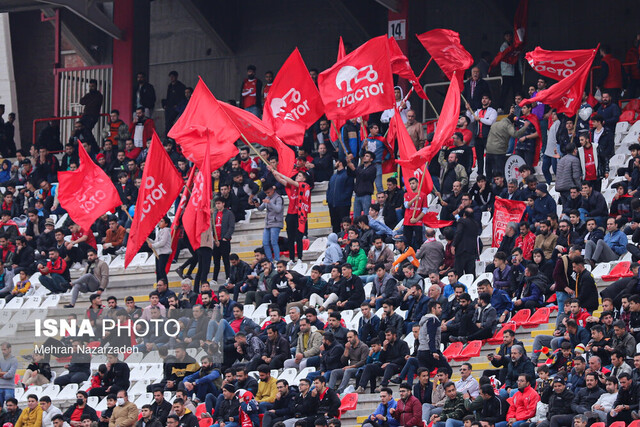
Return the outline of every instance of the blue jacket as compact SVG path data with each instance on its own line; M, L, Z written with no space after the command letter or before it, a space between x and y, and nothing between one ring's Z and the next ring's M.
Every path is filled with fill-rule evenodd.
M329 181L326 194L326 198L328 206L333 207L343 207L351 205L351 200L354 189L354 178L348 175L346 169L341 170L332 175Z
M448 299L453 293L454 295L454 285L461 284L459 281L458 283L451 285L453 284L448 284L444 286L443 291L443 296ZM467 292L468 292L466 285L464 285L464 291Z
M626 246L627 248L628 240L626 234L620 230L618 230L613 233L606 233L604 237L605 242L616 254L621 255L625 254L627 251Z
M513 311L513 303L511 299L507 293L503 290L499 289L494 289L491 299L491 304L496 310L498 317L501 316L504 311Z
M220 377L220 373L218 369L214 369L208 374L204 376L200 377L200 371L197 371L190 375L184 377L183 382L187 382L194 383L198 385L202 383L210 382L213 383L216 379Z
M377 415L382 415L387 418L386 424L391 427L395 427L400 426L398 422L389 412L390 409L396 409L397 405L396 400L392 399L386 404L380 403L372 415L375 417Z
M494 280L493 285L496 290L509 289L511 284L511 266L507 264L504 270L501 271L498 267L493 270L493 276ZM499 314L501 312L494 303L492 298L491 304L496 308ZM494 293L495 296L495 290Z
M427 313L427 306L430 299L427 295L423 295L420 300L416 301L416 299L412 296L402 303L400 308L407 311L405 320L412 322L419 322L422 317ZM411 318L408 318L409 314L414 306L416 306L412 314Z
M548 194L541 198L537 198L534 202L533 213L533 219L538 222L546 220L548 214L552 213L556 213L557 206L555 200Z
M383 236L393 236L393 232L387 225L382 222L375 220L369 219L369 225L374 231L376 235Z
M234 320L233 311L233 307L235 307L236 303L236 302L230 299L228 304L226 306L222 304L221 305L223 318L229 322L231 322Z

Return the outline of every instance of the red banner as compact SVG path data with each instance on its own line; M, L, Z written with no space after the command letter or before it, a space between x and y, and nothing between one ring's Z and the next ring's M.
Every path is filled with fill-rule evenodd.
M277 136L290 145L302 146L305 130L315 123L324 113L324 105L317 89L297 48L296 48L283 65L277 75L268 93L263 112L263 121L276 132Z
M512 43L505 50L498 53L491 63L489 68L490 70L496 66L501 62L505 62L511 64L516 64L522 52L522 50L526 42L526 32L528 16L528 0L520 0L514 19L514 33Z
M201 235L210 227L211 221L211 198L212 194L211 185L211 170L209 162L205 162L202 169L198 173L195 179L190 198L184 211L183 222L185 232L194 250L198 249L201 245ZM209 154L209 148L211 144L206 144L205 159Z
M401 119L399 114L394 114L390 121L388 134L392 134L398 139L398 155L400 159L410 159L416 152L416 148ZM410 177L415 177L420 183L423 179L422 175L426 172L421 191L424 197L432 191L433 187L433 183L425 163L416 167L412 164L405 164L395 161L401 164L402 170L402 176L405 188L410 188L409 181Z
M384 110L392 107L395 102L387 36L380 36L370 40L339 61L330 68L321 73L318 78L320 93L325 106L325 112L328 119L348 119Z
M580 106L584 89L592 63L598 48L591 51L591 58L585 62L572 74L568 77L561 80L547 89L539 91L534 98L522 100L519 106L534 102L540 102L556 109L558 113L565 113L571 116L576 114Z
M400 48L395 38L392 37L388 39L392 73L398 75L411 83L417 95L423 99L427 100L428 98L419 82L419 80L412 69L408 60Z
M428 227L437 229L453 225L454 221L449 221L441 220L437 218L437 213L433 211L431 212L427 212L422 219L423 224Z
M63 209L67 211L72 220L84 230L90 230L91 226L102 214L123 205L117 190L108 176L101 168L94 163L82 145L78 143L78 152L80 163L79 167L74 171L68 171L58 172L58 198Z
M505 233L506 227L509 222L513 222L520 223L521 220L526 208L526 206L524 202L496 197L494 205L494 211L492 227L493 228L492 247L499 247Z
M447 92L440 117L438 120L436 130L433 139L431 143L415 153L410 158L396 161L403 166L409 166L415 168L419 168L436 156L446 142L450 140L456 128L460 111L460 87L452 82Z
M139 191L133 220L126 249L125 262L125 268L127 267L156 225L169 209L183 187L183 179L176 169L163 146L155 131L154 131L147 155L142 177L142 184Z
M346 122L346 120L336 119L332 121L330 129L330 137L332 141L339 141L339 133ZM346 56L345 48L342 37L340 35L339 44L337 58L336 63Z
M464 73L473 63L473 56L461 45L459 34L454 31L446 29L435 29L416 36L418 39L433 58L438 64L447 77L452 80L454 72L458 71L455 76L461 92L463 89L463 81Z
M570 76L586 62L590 60L593 52L592 49L557 51L551 51L543 49L538 46L532 52L527 52L525 57L533 70L544 76L552 78L556 80L561 80Z
M295 162L295 152L290 148L275 135L273 131L266 126L263 122L250 112L225 103L219 103L227 117L229 126L234 128L238 135L236 139L240 139L244 135L250 143L257 143L263 146L272 148L278 153L278 171L287 176L290 177L293 171L293 167Z
M200 79L184 112L169 131L168 136L174 139L181 148L184 156L196 164L197 168L202 169L207 144L211 141L212 145L209 149L210 155L210 166L211 170L219 169L231 158L238 154L238 149L234 144L240 137L236 129L229 125L228 121L222 111L217 100L209 90L204 81ZM207 129L215 133L215 138L210 140Z
M172 252L166 265L165 272L168 274L171 268L171 265L176 255L179 240L183 229L181 221L182 214L187 202L189 191L191 190L195 174L196 167L192 167L190 171L184 188L183 189L181 197L175 212L174 220L171 226L172 246L171 244Z

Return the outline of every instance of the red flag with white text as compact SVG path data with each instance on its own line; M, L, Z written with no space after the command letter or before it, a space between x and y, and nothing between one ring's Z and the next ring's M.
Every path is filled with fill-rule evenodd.
M561 80L570 76L579 68L592 57L593 49L554 51L545 50L538 46L532 51L526 53L525 57L533 70L542 75L557 80Z
M125 258L125 268L127 267L147 238L156 225L169 209L173 203L183 187L183 181L181 175L176 169L154 130L146 159L142 177L142 184L139 191L132 223L127 244Z
M429 161L435 157L441 149L444 144L449 141L453 134L457 125L460 109L460 87L452 81L446 95L441 114L438 120L435 133L433 139L430 144L413 154L410 158L396 161L403 166L410 166L416 168L421 167L424 163Z
M591 66L598 48L592 50L590 59L584 62L575 72L546 89L539 91L532 99L525 99L518 105L522 106L529 103L538 102L542 103L556 109L558 113L564 113L572 116L576 114L581 104L583 93L589 74Z
M515 222L519 224L526 209L525 203L521 201L512 200L495 197L494 210L492 228L493 232L492 247L499 247L505 233L506 227L509 222Z
M409 61L400 48L395 38L392 37L388 39L389 41L389 46L391 65L392 73L398 75L411 83L417 95L421 98L427 100L428 98L410 65Z
M416 153L416 149L414 143L401 119L399 114L394 114L390 121L389 129L392 129L397 138L398 148L398 155L400 159L409 159ZM425 162L421 165L414 165L410 163L403 163L395 161L401 165L402 169L402 176L405 188L410 188L409 183L410 178L415 177L419 182L423 179L421 174L426 173L421 191L425 197L433 190L433 183Z
M336 119L332 121L330 129L330 137L332 141L339 141L339 133L342 128L346 122L346 120ZM336 62L340 61L345 55L346 57L345 49L342 37L340 35L339 44L337 58Z
M240 137L236 129L229 125L228 121L222 111L217 100L210 91L202 79L200 79L190 99L184 112L169 131L168 136L176 141L181 148L184 156L196 164L200 170L203 166L205 148L211 141L210 154L210 167L212 171L218 169L239 153L235 143ZM206 128L215 133L215 139L210 139Z
M528 13L528 0L520 0L514 18L514 31L512 43L504 50L498 53L491 63L489 68L490 70L496 66L501 62L505 62L511 64L516 64L521 54L526 41Z
M297 48L296 48L283 65L277 75L268 93L263 110L263 121L276 132L277 136L290 145L298 146L302 145L305 131L323 115L324 105L317 89Z
M348 119L384 110L392 107L395 103L392 72L391 71L388 40L386 36L380 36L370 40L343 58L327 70L323 71L318 78L319 88L325 107L325 113L328 119Z
M205 162L202 169L199 170L196 176L190 197L185 208L182 220L186 234L194 250L198 249L201 245L201 235L211 226L211 198L212 194L211 185L211 170L209 162ZM205 156L209 156L209 148L211 144L206 144Z
M455 76L461 92L463 89L463 83L464 71L468 69L473 63L473 56L461 45L459 34L454 31L446 29L435 29L416 36L418 39L433 58L448 78L452 80L455 70L456 72Z
M82 145L78 143L78 152L80 163L79 167L74 171L66 171L58 172L58 199L62 208L66 210L70 218L84 230L90 230L91 225L104 213L119 207L123 204L117 190L109 177L99 166L94 163Z

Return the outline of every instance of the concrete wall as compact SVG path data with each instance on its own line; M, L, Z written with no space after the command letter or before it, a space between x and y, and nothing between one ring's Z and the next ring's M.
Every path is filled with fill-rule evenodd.
M40 11L10 13L11 40L13 55L16 86L18 95L18 107L17 116L20 121L20 133L22 137L22 147L30 146L32 139L32 124L34 119L53 116L54 110L54 79L52 69L54 58L54 28L49 22L40 22ZM16 145L20 148L20 141L16 140Z
M2 118L6 121L10 112L17 112L18 107L17 102L17 96L13 62L13 57L11 45L11 38L9 20L9 16L6 12L0 15L0 104L5 104L5 114ZM17 142L20 141L19 115L13 125L16 127L14 140Z

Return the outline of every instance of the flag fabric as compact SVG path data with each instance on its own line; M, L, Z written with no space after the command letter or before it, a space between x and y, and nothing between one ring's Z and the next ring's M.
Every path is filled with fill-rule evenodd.
M460 97L461 99L460 87L452 81L446 95L441 114L438 120L436 130L432 142L406 159L396 161L403 166L410 166L417 169L435 157L441 149L450 139L456 128L460 111ZM457 79L457 72L452 76ZM401 126L396 126L398 132ZM458 73L462 74L462 70Z
M561 80L570 76L587 61L592 57L592 49L557 51L551 51L543 49L538 46L532 51L526 53L525 57L528 62L534 71L544 76L552 78L556 80Z
M169 209L183 187L182 177L176 169L154 130L146 159L142 177L142 184L139 191L125 254L125 268L127 267L156 225Z
M175 257L179 241L180 238L183 232L181 221L182 214L188 199L188 195L193 183L196 168L192 167L189 173L186 184L184 188L179 202L175 212L174 220L171 226L172 246L171 244L172 252L166 266L166 273L170 272L171 265Z
M234 143L239 139L238 131L232 126L230 126L223 113L217 100L209 90L204 81L200 79L184 112L169 131L168 136L176 141L181 148L184 156L195 164L199 169L203 169L205 146L209 143L210 139L206 131L208 129L215 132L215 137L210 148L210 166L211 170L219 169L230 159L238 154L238 150Z
M492 226L493 232L492 247L499 247L505 233L506 227L509 222L514 222L519 223L525 211L526 207L525 203L521 201L512 200L496 197L494 205L494 213Z
M589 75L590 69L598 49L591 50L591 57L586 61L568 77L564 78L547 89L541 90L532 99L525 99L519 103L520 106L534 102L539 102L556 109L558 113L564 113L572 116L576 114L581 104L584 88Z
M395 114L390 120L389 130L397 136L398 146L398 155L400 159L410 159L416 152L416 148L401 119L399 114ZM410 188L409 179L415 177L419 182L423 182L421 190L423 198L433 190L433 183L425 162L421 165L403 164L396 160L397 163L401 164L402 170L402 178L406 189ZM422 175L426 172L424 182Z
M389 53L389 45L386 36L380 36L370 40L343 58L327 70L323 71L318 78L319 89L325 106L325 113L328 119L347 119L385 110L395 105L395 99Z
M505 62L511 64L516 64L522 52L522 50L526 42L528 13L528 0L520 0L514 19L514 33L512 43L504 50L498 53L491 63L489 68L490 70L496 66L501 62Z
M263 110L263 122L275 131L276 135L288 144L296 146L302 146L305 131L323 115L324 105L317 89L297 48L296 48L283 65L277 75L268 93Z
M388 39L392 73L398 75L411 83L417 95L421 98L427 100L428 98L419 82L419 81L411 67L409 61L400 48L395 38L392 37Z
M433 58L448 78L452 80L455 71L457 71L455 76L461 91L463 90L463 81L464 71L473 65L473 58L469 52L462 46L458 32L447 29L435 29L416 36L418 39Z
M431 211L426 213L422 219L423 224L428 227L436 229L446 227L453 225L454 221L449 221L437 219L437 215L438 215L435 211Z
M109 177L99 166L94 163L82 145L78 143L78 152L80 163L79 167L74 171L68 171L58 172L58 199L62 208L66 210L70 218L84 230L90 230L91 225L102 215L108 211L113 210L123 204L117 190Z
M257 143L263 146L272 148L278 153L278 171L284 175L290 177L293 172L293 167L295 163L295 152L282 141L258 118L250 112L225 103L219 103L227 117L230 126L234 127L237 133L237 139L244 135L250 143Z
M211 168L209 162L204 162L203 167L196 176L190 198L184 210L183 221L185 232L194 250L198 249L201 245L201 235L210 227L211 221L211 198L212 194L211 185ZM209 148L212 144L207 144L205 150L205 158L209 156Z
M331 141L338 141L340 137L339 134L340 131L346 122L346 120L336 119L332 121L330 129L330 135ZM336 63L346 56L345 49L342 37L340 35L339 44L337 58Z

